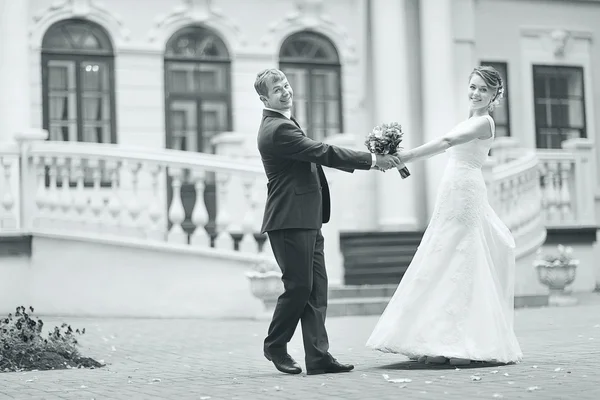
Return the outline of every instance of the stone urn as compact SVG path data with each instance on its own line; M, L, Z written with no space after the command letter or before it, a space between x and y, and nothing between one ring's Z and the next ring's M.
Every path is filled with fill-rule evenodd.
M277 301L278 297L283 293L284 289L283 283L281 280L282 273L274 260L267 259L256 264L251 271L246 272L246 276L249 280L251 293L263 302L264 306L264 315L261 313L261 317L271 317Z
M552 306L558 306L573 305L577 304L577 299L565 292L565 288L575 280L577 268L580 261L572 258L572 248L558 245L558 256L552 255L548 255L541 257L541 253L538 249L538 257L533 263L537 271L538 278L540 282L549 288L549 296L548 303Z

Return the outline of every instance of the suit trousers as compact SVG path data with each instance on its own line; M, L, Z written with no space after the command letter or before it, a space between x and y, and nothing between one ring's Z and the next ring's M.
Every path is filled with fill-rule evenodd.
M328 353L329 345L325 324L328 292L328 281L324 258L324 239L320 230L298 229L284 229L267 232L277 262L282 272L282 279L285 289L278 299L264 345L265 351L274 354L287 354L287 343L291 340L299 321L301 322L306 366L316 365L330 357Z

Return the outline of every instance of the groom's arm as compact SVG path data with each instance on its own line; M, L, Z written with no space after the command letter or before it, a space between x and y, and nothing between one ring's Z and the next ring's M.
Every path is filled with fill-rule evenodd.
M371 153L351 150L336 146L327 144L313 140L303 135L301 131L293 124L282 123L277 129L273 136L273 151L279 156L301 161L311 162L325 166L344 170L348 172L352 172L356 169L369 170L374 165L373 161L375 157Z

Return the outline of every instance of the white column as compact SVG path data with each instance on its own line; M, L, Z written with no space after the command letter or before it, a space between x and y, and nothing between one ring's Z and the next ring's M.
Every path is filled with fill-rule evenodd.
M469 103L467 93L467 87L470 73L475 66L479 65L475 52L475 0L453 0L452 27L454 46L454 78L455 102L456 106L454 110L458 119L462 117L466 118Z
M374 118L374 124L388 123L395 121L400 123L405 133L401 147L410 148L417 142L411 129L413 125L409 106L410 96L409 88L407 39L405 30L406 12L405 0L371 0L371 22L372 69L373 87L372 91ZM422 178L414 175L402 180L397 170L391 170L384 173L372 171L376 180L375 193L376 199L378 230L416 230L419 226L419 219L416 206L417 202L416 186Z
M420 15L422 54L422 88L424 140L427 142L448 132L457 122L455 104L461 93L455 92L454 74L452 24L452 7L451 0L421 0L420 7ZM440 154L425 161L427 194L427 215L431 216L437 195L437 191L447 160L447 154Z
M30 73L28 35L28 8L29 0L0 0L0 136L0 142L13 141L15 133L25 130L31 126L31 112L29 71Z

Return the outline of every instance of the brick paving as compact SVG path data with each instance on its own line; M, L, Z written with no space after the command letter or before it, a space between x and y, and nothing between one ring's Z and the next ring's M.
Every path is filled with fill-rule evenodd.
M578 399L600 399L600 295L590 294L578 306L561 308L520 309L516 311L516 329L525 357L522 363L510 366L490 366L460 369L419 366L398 355L384 354L366 349L364 345L377 317L347 317L329 318L328 323L332 352L340 361L354 363L357 369L347 374L313 376L280 374L262 355L262 340L269 321L239 320L182 320L45 318L46 326L58 324L64 320L74 327L86 327L87 333L81 340L83 355L106 361L107 367L91 370L86 369L11 373L0 373L0 399L281 399ZM302 365L301 333L298 329L289 350ZM411 380L404 382L390 382L383 377L384 373L391 380Z

